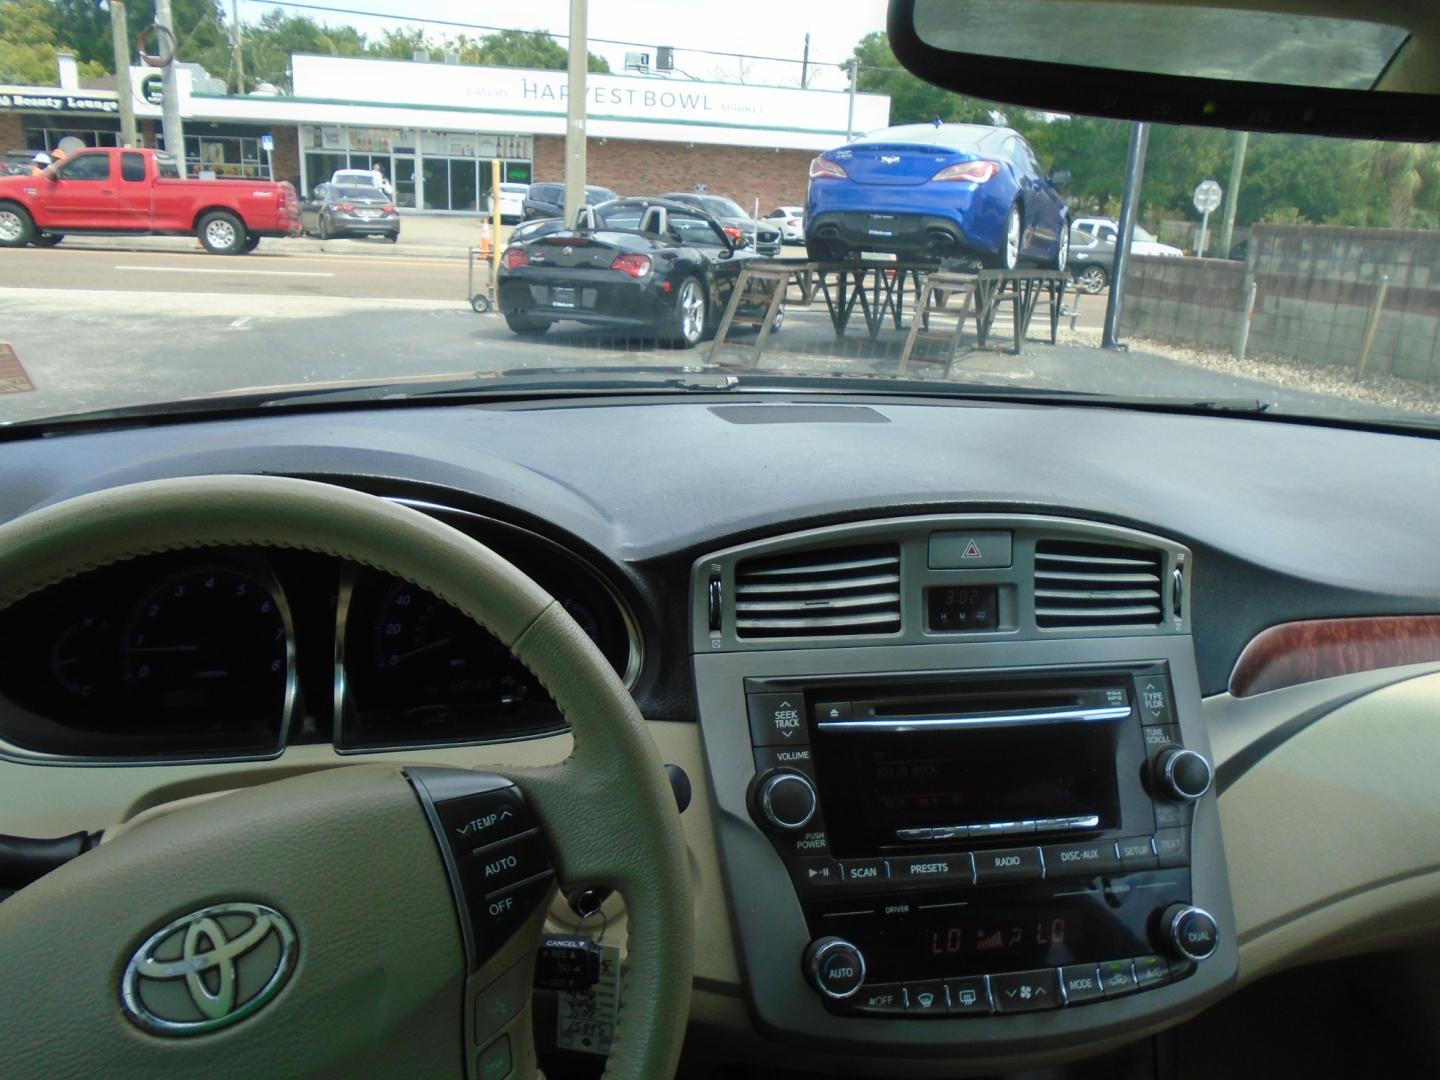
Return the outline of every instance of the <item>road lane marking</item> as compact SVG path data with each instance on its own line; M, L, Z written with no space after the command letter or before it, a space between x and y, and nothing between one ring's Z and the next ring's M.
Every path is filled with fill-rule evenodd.
M216 274L241 274L250 275L304 277L335 277L333 272L286 271L276 270L218 269L187 267L169 267L130 265L116 265L113 269L128 271L171 273Z
M243 316L234 320L229 326L230 329L245 329L247 324L251 321L252 316Z

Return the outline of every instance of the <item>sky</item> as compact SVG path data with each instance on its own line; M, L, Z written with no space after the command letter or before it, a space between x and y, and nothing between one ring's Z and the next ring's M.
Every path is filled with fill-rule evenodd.
M840 68L864 33L883 28L886 4L884 0L589 0L589 36L641 43L653 53L653 46L669 45L676 49L676 69L699 79L787 85L799 85L801 64L708 55L695 50L801 60L806 32L811 34L810 87L843 91L849 83ZM372 37L389 27L422 25L425 18L526 30L538 29L568 34L570 0L303 0L308 3L375 13L373 17L288 9L326 23L352 25ZM623 70L625 53L642 47L592 43L588 51L604 57L615 71ZM277 5L253 0L238 0L241 20L254 22ZM431 26L435 36L465 32L457 27Z

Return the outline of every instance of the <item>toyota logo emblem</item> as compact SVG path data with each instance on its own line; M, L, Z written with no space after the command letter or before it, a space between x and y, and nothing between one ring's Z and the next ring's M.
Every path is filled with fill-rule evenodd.
M294 967L297 952L295 931L286 917L271 907L251 903L229 903L203 908L178 918L153 933L132 955L122 977L121 997L125 1014L140 1027L155 1034L182 1035L210 1032L237 1022L259 1010L282 989Z

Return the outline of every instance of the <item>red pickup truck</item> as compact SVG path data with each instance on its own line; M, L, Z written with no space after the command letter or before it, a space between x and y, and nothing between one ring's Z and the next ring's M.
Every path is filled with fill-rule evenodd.
M299 199L289 182L181 179L174 156L152 149L102 148L82 151L38 175L0 177L0 247L52 246L67 234L116 235L195 235L211 253L230 254L253 251L261 238L300 235Z

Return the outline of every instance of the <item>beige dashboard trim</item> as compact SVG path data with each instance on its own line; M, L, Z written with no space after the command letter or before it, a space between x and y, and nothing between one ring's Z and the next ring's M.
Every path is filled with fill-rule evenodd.
M1219 806L1240 946L1240 977L1243 982L1295 965L1440 937L1440 796L1435 764L1440 758L1440 673L1395 682L1343 704L1292 735L1253 764L1220 798ZM1214 736L1226 720L1224 703L1206 702Z

